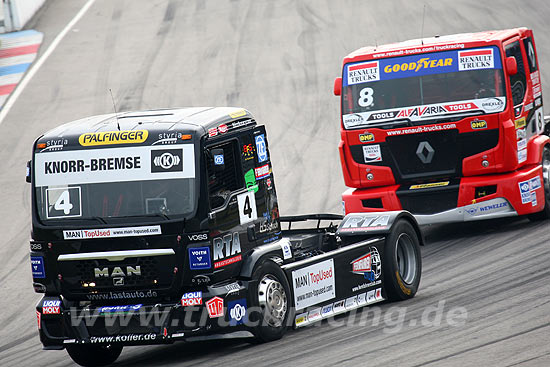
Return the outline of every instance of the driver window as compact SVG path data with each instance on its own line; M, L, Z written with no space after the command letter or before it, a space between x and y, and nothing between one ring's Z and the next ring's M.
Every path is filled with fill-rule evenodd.
M522 103L525 95L526 89L526 80L524 60L521 49L519 41L516 41L506 46L506 57L514 56L517 62L517 74L509 76L512 94L513 103L515 107L516 106Z
M243 184L242 180L238 174L239 170L238 147L237 140L233 140L223 144L214 146L208 148L206 154L206 161L208 177L208 191L211 209L222 207L232 192L239 190L243 188ZM223 157L220 157L220 154L212 154L213 149L219 149L223 150ZM223 161L224 170L217 168Z

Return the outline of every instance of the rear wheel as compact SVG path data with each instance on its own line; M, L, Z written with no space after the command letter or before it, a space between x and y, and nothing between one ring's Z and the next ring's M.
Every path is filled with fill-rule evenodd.
M408 299L414 297L418 289L421 276L421 256L418 236L411 223L402 219L395 224L386 240L383 271L386 290L389 299L395 301Z
M120 355L124 346L108 344L109 345L67 345L66 348L68 353L73 360L73 361L82 366L92 367L95 366L104 366L113 363Z
M285 334L291 310L290 290L288 281L284 273L278 265L271 261L265 261L253 272L253 278L258 280L257 284L251 287L251 296L253 304L258 312L252 313L250 321L258 325L252 330L258 342L266 342L279 339Z
M550 218L550 146L546 145L543 151L542 162L543 187L544 197L544 201L545 205L542 211L528 215L528 218L533 221L543 220Z

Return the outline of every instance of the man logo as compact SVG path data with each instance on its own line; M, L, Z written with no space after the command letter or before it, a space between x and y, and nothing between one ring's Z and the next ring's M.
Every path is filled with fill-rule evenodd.
M170 149L166 150L151 150L151 158L152 162L151 167L151 173L166 172L172 172L183 171L183 155L181 149Z

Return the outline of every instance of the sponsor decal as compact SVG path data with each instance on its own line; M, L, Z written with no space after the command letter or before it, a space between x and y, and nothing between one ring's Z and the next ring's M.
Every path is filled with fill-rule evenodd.
M381 274L381 259L378 251L376 247L370 247L368 253L354 260L350 263L352 266L352 273L361 275L367 280L373 282L379 278Z
M522 204L527 204L533 201L533 194L535 194L534 197L536 203L536 190L541 189L541 180L539 176L518 183L520 193L522 201Z
M228 302L228 307L227 305L229 316L230 316L229 321L229 325L234 326L246 323L247 321L247 304L245 298L234 301Z
M255 193L257 192L259 188L255 177L254 171L255 170L251 169L245 173L244 177L246 185L248 191Z
M321 308L321 316L324 318L328 317L332 315L334 311L333 308L333 303L326 305Z
M37 143L40 144L45 144L44 148L40 150L40 152L51 151L56 151L61 150L65 147L64 146L68 144L68 140L66 139L53 139L55 140L51 140L44 142L46 143Z
M351 65L347 69L347 84L350 85L367 82L380 80L379 61L370 61Z
M446 72L455 71L456 69L454 57L454 52L443 52L445 53L436 54L418 55L386 60L381 61L383 73L383 79L403 78L412 76L423 75Z
M542 105L542 99L541 97L537 97L535 100L535 107L538 107Z
M32 274L33 278L45 278L45 270L44 261L43 257L39 256L31 256L31 266Z
M283 259L286 260L292 258L292 254L290 242L287 238L284 238L278 242L281 247L283 255Z
M209 269L211 268L210 249L209 247L194 247L192 248L188 248L189 260L189 265L191 270Z
M41 327L41 313L39 311L35 311L36 313L38 328L40 331Z
M230 233L225 235L222 237L218 237L213 239L213 260L217 263L214 263L214 268L218 268L227 265L237 262L241 260L241 248L239 234L237 231L232 234Z
M523 117L519 119L514 121L516 130L517 129L524 128L526 125L526 121L525 117Z
M308 312L296 315L295 319L295 323L296 327L305 326L307 323L308 325Z
M446 130L455 129L457 124L441 124L439 125L431 125L421 126L410 128L401 129L393 130L389 130L386 132L388 136L392 136L410 134L429 132Z
M533 110L533 102L531 102L527 104L524 107L524 111L527 112L531 110L532 108Z
M242 157L243 157L245 161L250 160L254 158L254 148L253 144L247 144L242 146Z
M351 297L350 297L345 300L345 309L348 310L352 309L357 308L357 297L355 296Z
M376 302L376 294L375 296L376 290L370 290L372 291L368 291L367 294L366 301L367 299L367 304L370 304Z
M206 301L205 305L206 305L209 317L212 318L223 317L224 315L224 302L222 298L216 296L210 300Z
M527 149L523 149L523 150L518 151L518 163L521 163L527 160Z
M358 295L357 296L357 302L358 306L363 306L367 304L366 297L366 293L362 293Z
M162 145L175 144L179 142L177 141L183 140L184 134L180 132L163 132L158 134L158 140L157 140L153 143L150 145L155 145L159 144ZM185 140L191 139L191 135L186 135L186 139Z
M148 291L131 291L99 293L87 294L86 296L90 301L101 300L123 300L127 299L150 298L156 298L158 295L156 291L150 290Z
M472 216L476 216L490 214L496 212L505 212L509 210L509 205L507 201L503 199L493 199L488 201L477 204L472 204L465 207L465 211Z
M526 128L516 129L516 135L518 140L521 139L525 139L527 136L526 132Z
M61 301L59 300L47 300L43 302L42 309L42 313L45 314L60 314L60 309Z
M297 309L302 309L335 298L335 272L333 258L319 263L314 264L292 272L292 280L294 291L295 304Z
M270 190L271 188L272 190L272 182L271 178L267 178L266 181L267 188Z
M380 146L379 144L375 144L373 145L367 145L363 146L363 151L364 159L365 163L379 162L382 161L381 151Z
M133 305L111 306L104 306L99 308L99 312L100 314L105 313L125 313L134 312L140 310L143 305L141 304L135 304L137 305Z
M314 322L322 319L321 310L321 308L317 308L308 312L308 321L310 322Z
M503 109L505 103L504 102L502 98L503 97L491 97L493 98L488 98L483 100L480 104L483 110L487 112L490 112L499 110Z
M214 137L218 135L218 129L216 128L212 128L208 129L208 136L210 137Z
M494 68L493 48L484 48L482 49L477 49L461 51L458 51L458 63L459 71L473 70L482 69L487 69Z
M373 133L365 132L364 133L359 135L359 138L360 142L372 142L376 139L375 138Z
M448 186L450 182L449 181L446 181L442 182L436 182L432 183L420 184L411 185L409 188L410 190L419 189L424 189L428 188L441 187Z
M189 241L191 242L195 242L204 241L208 240L208 234L206 233L200 233L196 234L188 234L187 236Z
M221 135L222 134L226 133L228 130L228 126L224 124L223 124L218 127L218 130Z
M270 175L270 169L269 164L266 164L262 166L254 169L256 181L267 177Z
M220 155L214 155L214 165L224 165L224 155L222 154L218 154Z
M480 120L476 119L472 121L471 122L471 128L475 130L482 129L486 129L488 125L487 126L487 122L484 120Z
M130 334L111 336L90 336L90 343L94 344L97 343L109 343L128 342L151 341L156 340L159 335L152 333L146 334ZM73 339L63 341L66 342L73 343L76 341Z
M526 149L527 145L527 139L519 139L521 140L517 141L517 150L519 151L525 149Z
M365 121L361 114L345 114L347 115L343 115L343 123L346 128L353 128L351 127L362 125Z
M358 214L350 214L345 217L338 230L340 232L366 231L370 230L385 229L388 224L390 216L386 215Z
M46 186L67 185L129 181L138 181L177 178L191 178L195 176L193 144L181 144L179 149L167 149L163 146L149 146L108 148L85 150L49 152L35 154L35 178L37 187Z
M333 303L333 313L334 315L345 312L346 311L345 306L345 300L340 300Z
M86 133L79 136L79 144L83 146L88 146L109 145L118 144L141 143L145 142L148 136L148 130L131 130L129 131L112 131L104 132Z
M155 225L153 226L131 227L118 228L96 229L70 230L63 230L64 239L82 239L105 238L140 236L161 235L161 225Z
M246 111L243 109L229 114L230 117L232 118L236 118L241 117L246 115Z
M188 292L183 294L181 298L181 305L184 306L197 306L202 305L202 291L195 291L193 292Z
M531 194L531 202L532 206L537 206L537 203L536 192L532 191Z
M407 108L402 110L398 113L397 118L402 118L400 117L406 118L421 117L437 115L446 114L448 111L441 105L435 105L433 106L415 107L411 108Z
M381 288L377 288L375 292L375 297L376 301L379 301L383 300L382 294L381 292Z
M258 158L258 162L261 163L267 161L268 157L266 143L264 134L260 134L255 136L255 141Z
M238 292L240 289L240 287L238 283L236 282L232 283L231 283L224 286L224 287L227 291L229 295L229 293Z
M387 119L391 119L395 118L400 111L401 110L390 110L392 111L376 112L372 113L367 119L367 121L374 121Z

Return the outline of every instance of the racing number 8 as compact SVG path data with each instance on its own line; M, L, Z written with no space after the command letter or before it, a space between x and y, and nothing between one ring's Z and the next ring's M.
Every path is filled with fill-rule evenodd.
M364 88L360 91L359 96L358 105L362 107L367 107L371 106L373 102L373 97L374 91L371 87L368 87Z

